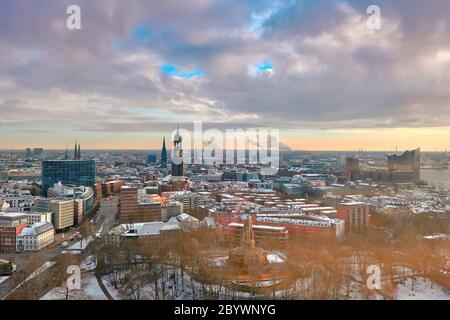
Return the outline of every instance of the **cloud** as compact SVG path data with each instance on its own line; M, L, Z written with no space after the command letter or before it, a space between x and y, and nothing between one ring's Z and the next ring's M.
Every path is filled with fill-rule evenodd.
M211 1L207 0L150 2L141 0L53 1L4 0L0 2L0 104L3 130L21 131L32 125L34 130L53 131L66 130L105 130L119 134L139 127L147 129L157 124L200 119L205 122L246 126L267 126L284 129L306 128L315 129L355 128L444 127L450 125L450 68L450 23L449 19L450 3L445 0L435 0L432 4L419 0L378 1L382 15L382 30L376 31L368 30L366 26L368 0L274 1ZM65 7L77 3L82 9L82 30L66 30L65 25Z

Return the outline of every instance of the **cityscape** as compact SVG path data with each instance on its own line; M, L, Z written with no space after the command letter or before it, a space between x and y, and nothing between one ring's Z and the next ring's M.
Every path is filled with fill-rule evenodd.
M243 299L261 298L280 299L448 299L450 273L448 255L449 244L450 180L436 178L448 175L450 156L446 153L421 153L419 149L395 153L369 152L280 152L280 167L275 175L261 175L262 163L250 164L247 151L241 164L186 164L171 157L185 154L179 129L175 129L174 141L161 140L161 150L137 151L106 151L84 150L78 142L72 151L29 148L23 151L1 151L0 231L2 263L1 299L112 299L116 300ZM64 270L71 265L81 266L81 287L70 289L64 285L68 274ZM369 266L378 266L381 273L377 288L368 288Z
M449 110L450 51L448 1L440 1L423 17L425 1L314 1L204 1L180 2L112 1L107 5L102 1L5 1L0 1L0 191L0 303L15 300L239 301L334 300L450 300L450 125ZM176 310L171 314L204 316L216 311L194 307ZM261 303L256 312L276 312Z

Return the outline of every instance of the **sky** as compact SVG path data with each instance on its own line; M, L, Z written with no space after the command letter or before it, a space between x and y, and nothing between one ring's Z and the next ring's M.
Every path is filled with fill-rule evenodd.
M288 0L284 1L180 0L155 1L133 0L0 0L0 149L20 149L28 147L59 149L73 146L75 139L86 149L159 149L164 134L167 138L177 126L189 128L194 121L202 121L205 128L230 129L268 128L279 129L281 143L294 150L402 150L420 147L426 151L442 151L450 148L450 2L446 0L346 0ZM68 5L78 5L81 10L81 30L69 30L66 26ZM375 31L367 27L367 6L377 4L381 10L381 28Z

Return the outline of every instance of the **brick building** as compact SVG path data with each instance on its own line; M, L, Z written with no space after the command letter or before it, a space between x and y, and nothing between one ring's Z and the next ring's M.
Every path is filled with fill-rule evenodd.
M121 223L133 223L142 222L161 221L161 204L158 202L147 202L139 203L138 198L138 190L136 187L122 186L119 199L119 219Z
M337 218L345 221L345 226L346 232L352 232L360 230L369 226L370 224L370 219L369 204L362 202L351 202L347 203L339 203L337 206Z
M17 236L27 225L27 219L26 215L17 213L8 213L4 214L0 214L0 252L5 253L12 253L16 251L16 240Z

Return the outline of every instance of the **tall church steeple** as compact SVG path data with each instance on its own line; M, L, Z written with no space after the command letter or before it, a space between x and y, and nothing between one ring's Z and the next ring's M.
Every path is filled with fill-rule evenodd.
M163 137L163 144L161 152L161 168L167 168L167 153L165 141L165 137Z
M81 156L80 143L75 142L74 155L73 159L76 160L80 160L81 158Z

